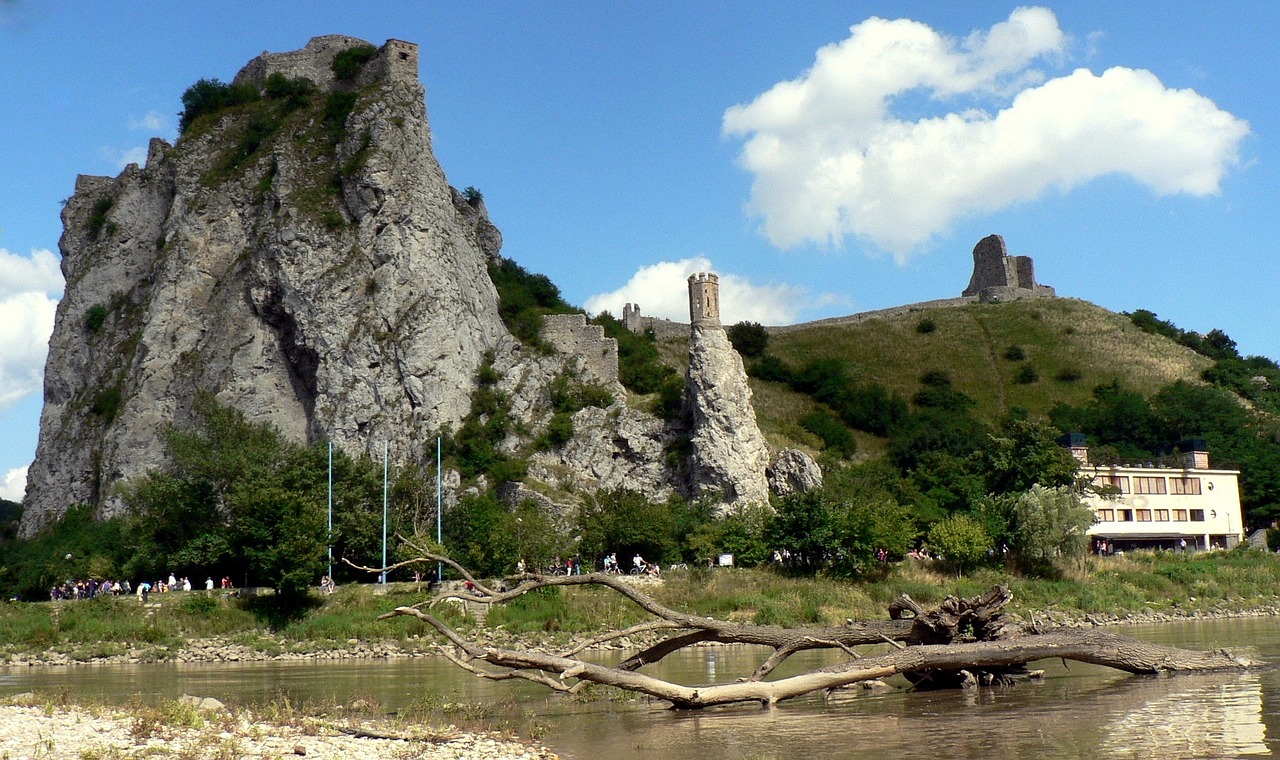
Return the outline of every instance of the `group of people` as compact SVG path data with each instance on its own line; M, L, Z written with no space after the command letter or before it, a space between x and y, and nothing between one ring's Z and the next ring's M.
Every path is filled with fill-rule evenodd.
M636 575L642 574L657 577L661 575L661 566L657 563L652 563L645 560L639 552L633 556L631 574ZM604 574L623 574L624 572L619 563L616 552L611 552L603 557L602 563Z
M90 579L75 581L67 580L63 584L52 587L50 591L50 601L91 599L101 595L109 595L118 596L133 593L129 581L120 581Z

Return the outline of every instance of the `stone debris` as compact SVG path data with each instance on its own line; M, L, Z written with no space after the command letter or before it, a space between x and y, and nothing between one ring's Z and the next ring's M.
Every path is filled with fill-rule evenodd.
M546 747L486 734L460 734L453 738L416 740L358 737L310 721L298 726L259 722L211 719L196 727L149 725L143 717L124 712L86 707L11 704L0 706L0 756L17 760L22 758L89 757L209 757L276 758L296 755L325 760L347 760L351 758L393 758L407 760L553 760L559 757Z

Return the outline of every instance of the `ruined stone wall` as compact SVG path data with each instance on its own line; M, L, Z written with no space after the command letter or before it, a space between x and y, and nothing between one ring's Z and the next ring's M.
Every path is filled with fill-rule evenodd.
M585 371L597 382L611 384L619 381L618 346L616 339L605 337L603 326L588 324L584 314L557 314L544 316L542 337L560 352L567 355L580 357Z
M343 35L327 35L313 38L304 48L296 51L277 53L264 52L244 66L233 80L235 84L250 83L261 86L272 74L279 73L290 79L300 78L310 80L322 89L330 89L336 84L332 64L335 57L347 49L372 45L365 40ZM345 86L358 89L378 81L397 79L416 82L418 65L418 45L393 39L387 41L365 65L358 76Z
M1009 257L1003 238L998 235L990 235L978 242L973 251L974 268L969 285L962 293L962 297L975 297L982 302L992 302L1040 297L1054 297L1055 291L1050 287L1038 284L1035 279L1033 260L1028 256Z

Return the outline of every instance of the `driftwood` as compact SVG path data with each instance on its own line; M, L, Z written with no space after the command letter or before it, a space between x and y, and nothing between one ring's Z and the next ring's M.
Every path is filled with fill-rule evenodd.
M445 562L473 585L471 593L446 593L429 602L399 608L380 617L410 616L429 624L450 643L441 653L460 667L488 680L522 679L540 683L556 691L574 693L590 683L612 686L662 699L682 709L742 702L767 704L901 673L918 687L1004 683L1026 673L1026 663L1053 657L1103 665L1132 673L1156 674L1250 668L1259 664L1224 651L1202 652L1175 648L1092 629L1045 629L1015 625L1002 611L1013 595L1001 585L971 600L950 597L930 612L903 594L890 605L890 621L847 622L844 626L797 628L737 624L679 612L663 606L618 576L595 573L581 576L545 576L529 574L514 577L515 587L505 590L491 588L447 558L424 550L421 558L400 564ZM450 598L486 604L502 603L539 588L589 585L609 587L655 617L653 621L603 634L560 653L535 652L480 645L468 640L429 612L430 606ZM751 674L733 683L691 686L674 683L638 672L640 668L681 649L704 642L757 644L774 650ZM662 631L668 637L612 667L581 660L577 655L589 647L630 635ZM819 648L840 649L850 656L850 660L772 682L764 679L794 652ZM872 656L859 656L853 646L888 642L895 650Z

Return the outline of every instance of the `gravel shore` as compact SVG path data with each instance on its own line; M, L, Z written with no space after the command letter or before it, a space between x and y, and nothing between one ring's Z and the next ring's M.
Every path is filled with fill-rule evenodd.
M283 725L257 721L222 710L190 710L183 721L160 720L154 711L125 712L93 707L21 704L0 705L0 757L16 760L42 758L228 758L285 758L443 760L554 760L559 757L546 748L483 734L465 734L407 739L357 737L319 721L300 721L298 725Z

